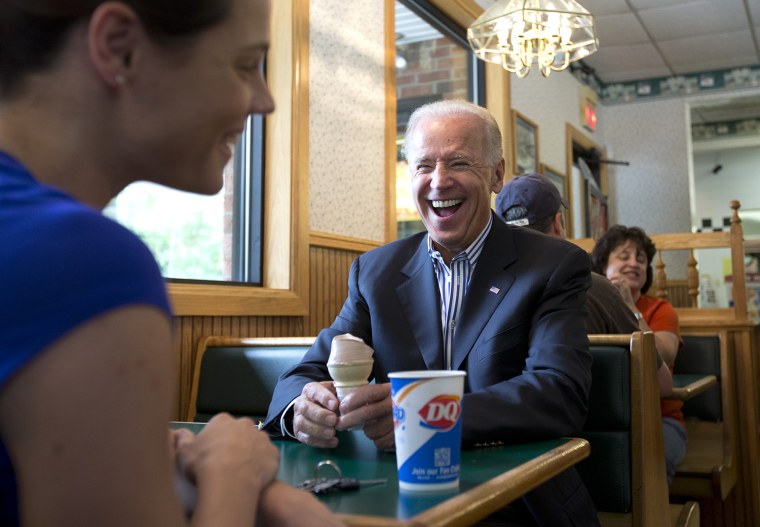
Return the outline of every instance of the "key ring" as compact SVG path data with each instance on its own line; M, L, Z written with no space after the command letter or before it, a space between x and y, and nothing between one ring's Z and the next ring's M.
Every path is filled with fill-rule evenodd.
M336 463L331 460L327 459L328 460L323 460L317 463L313 473L313 478L315 481L319 481L319 474L320 470L327 466L332 468L336 473L339 480L343 479L342 472L340 468ZM327 478L323 478L324 480L329 479Z

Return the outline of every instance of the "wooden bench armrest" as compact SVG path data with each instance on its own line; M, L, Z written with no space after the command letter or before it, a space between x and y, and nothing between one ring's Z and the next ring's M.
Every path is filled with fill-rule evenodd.
M699 504L694 501L689 501L684 504L670 504L670 525L673 527L699 527L700 523Z
M692 375L677 374L673 376L673 390L669 398L684 401L688 400L717 384L717 377L714 375L707 375L699 377Z

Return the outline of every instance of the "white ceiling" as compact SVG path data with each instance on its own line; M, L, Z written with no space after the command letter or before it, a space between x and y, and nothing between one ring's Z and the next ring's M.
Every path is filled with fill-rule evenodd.
M710 71L736 67L760 65L760 0L577 0L581 5L594 15L599 41L599 50L583 60L604 84ZM727 102L713 109L707 107L695 109L692 115L694 123L760 117L760 100L756 97L727 98ZM490 7L496 0L476 0L484 8Z
M608 83L684 74L760 64L760 0L581 0L580 3L594 15L600 43L600 50L583 61L595 70L597 75L603 82Z

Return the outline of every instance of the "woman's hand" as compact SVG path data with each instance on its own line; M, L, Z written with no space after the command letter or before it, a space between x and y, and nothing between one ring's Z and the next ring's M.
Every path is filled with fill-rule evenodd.
M633 297L630 286L628 282L623 276L617 275L618 276L613 276L610 280L613 285L617 288L621 295L626 305L631 311L636 312L637 310Z
M225 487L242 490L250 496L255 497L276 478L279 465L279 451L271 442L266 434L257 430L253 422L248 418L236 419L227 414L220 414L212 418L197 436L187 431L176 431L173 436L179 470L197 485L200 494L204 489L204 482L208 481L214 483L223 481Z

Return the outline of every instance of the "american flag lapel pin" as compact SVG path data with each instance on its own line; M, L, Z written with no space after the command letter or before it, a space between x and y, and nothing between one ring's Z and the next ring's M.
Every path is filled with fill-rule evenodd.
M498 294L500 290L500 289L494 286L492 286L489 290L490 292L494 294Z

